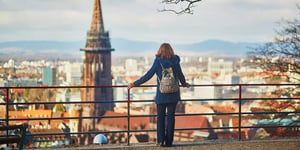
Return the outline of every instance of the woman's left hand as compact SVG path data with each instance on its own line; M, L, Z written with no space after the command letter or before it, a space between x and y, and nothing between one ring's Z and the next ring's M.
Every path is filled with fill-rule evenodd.
M189 88L190 86L190 84L188 83L186 83L186 87Z

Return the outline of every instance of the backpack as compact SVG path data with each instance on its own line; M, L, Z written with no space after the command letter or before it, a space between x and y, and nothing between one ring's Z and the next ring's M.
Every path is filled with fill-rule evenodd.
M163 67L161 63L162 71L162 76L161 80L158 78L160 86L160 88L159 88L161 93L173 93L178 91L179 89L179 84L177 79L175 78L172 67L166 68Z

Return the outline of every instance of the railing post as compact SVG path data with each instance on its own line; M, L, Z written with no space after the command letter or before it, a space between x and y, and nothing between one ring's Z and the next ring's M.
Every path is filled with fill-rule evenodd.
M9 117L9 89L7 86L6 91L6 124L8 127L9 123L9 119L8 121Z
M242 85L239 85L239 115L238 113L239 117L239 121L238 132L238 139L241 140L241 108L242 102L241 104L242 98Z
M9 102L9 89L7 86L6 91L6 120L5 120L7 127L9 124L9 104L8 106ZM8 128L6 131L6 136L10 135L9 134L8 132L9 132ZM5 145L8 146L8 144Z
M127 91L127 113L128 111L127 120L127 124L128 122L127 127L127 145L130 145L130 140L129 142L130 134L130 88L128 88Z

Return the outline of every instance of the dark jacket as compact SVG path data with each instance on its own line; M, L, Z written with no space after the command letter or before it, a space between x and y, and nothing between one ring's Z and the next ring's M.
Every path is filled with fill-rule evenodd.
M162 76L162 71L161 64L162 64L164 68L172 67L174 75L180 82L183 86L186 86L186 81L181 69L179 56L176 55L176 57L172 59L161 59L160 57L156 57L151 68L150 68L146 74L141 77L141 78L134 82L134 86L139 86L147 81L152 78L152 77L155 73L160 80ZM156 95L155 100L156 104L169 103L175 103L179 101L180 99L180 90L177 92L169 94L164 94L160 92L159 87L159 81L157 78L157 84Z

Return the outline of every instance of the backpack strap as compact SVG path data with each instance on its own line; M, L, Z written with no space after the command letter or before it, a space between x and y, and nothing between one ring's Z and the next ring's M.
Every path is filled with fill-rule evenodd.
M160 64L163 70L164 69L165 69L161 63Z
M163 71L165 69L161 63L159 62L162 68ZM161 81L158 76L157 77L159 81L160 84Z

